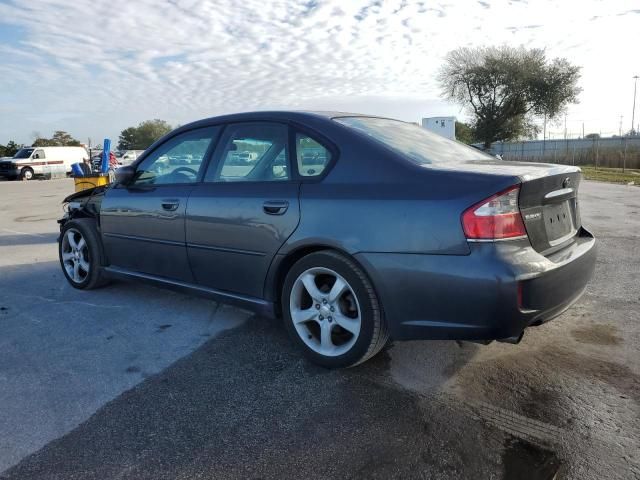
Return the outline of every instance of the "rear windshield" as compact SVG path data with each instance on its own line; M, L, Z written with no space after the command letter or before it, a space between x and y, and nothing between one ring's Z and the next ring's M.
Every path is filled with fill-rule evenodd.
M442 163L463 160L485 160L494 158L462 143L448 139L414 124L395 120L370 117L337 117L336 121L360 131L380 142L405 155L416 163L423 165L427 164Z

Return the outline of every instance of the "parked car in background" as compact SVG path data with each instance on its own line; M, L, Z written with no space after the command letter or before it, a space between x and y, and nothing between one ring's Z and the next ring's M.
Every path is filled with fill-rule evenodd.
M129 150L122 152L122 155L118 159L119 164L123 166L129 165L135 161L145 150Z
M60 222L59 258L63 273L73 288L94 289L110 278L136 280L194 293L255 310L263 315L282 316L292 339L309 359L327 367L351 367L377 354L389 340L438 339L519 342L528 327L538 326L560 314L580 297L594 271L596 252L594 237L582 226L578 203L579 167L502 161L412 124L390 119L342 113L260 112L211 118L180 127L155 143L131 166L118 169L116 184L68 196L69 210ZM247 165L237 165L237 149L250 144L260 153ZM188 153L192 157L188 167L180 160Z
M21 149L11 158L7 160L0 161L0 176L6 177L10 179L20 178L24 180L30 180L36 176L48 173L53 169L62 167L67 174L71 174L71 166L75 163L82 163L83 159L89 156L87 151L82 147L25 147Z

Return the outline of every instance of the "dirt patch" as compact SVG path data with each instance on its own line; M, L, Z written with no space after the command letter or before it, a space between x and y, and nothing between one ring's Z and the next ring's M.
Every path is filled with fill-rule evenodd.
M597 345L617 345L621 343L622 339L616 335L618 331L615 326L606 324L593 324L580 327L571 332L574 339L578 342Z
M54 216L40 215L31 215L33 216L28 216L18 217L14 219L14 221L19 222L33 222L46 221L55 220L59 217L58 215Z

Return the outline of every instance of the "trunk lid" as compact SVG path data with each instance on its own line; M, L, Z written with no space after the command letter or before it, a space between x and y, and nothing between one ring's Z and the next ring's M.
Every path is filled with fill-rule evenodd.
M543 254L549 254L562 248L573 241L581 227L581 223L577 196L581 175L576 168L570 170L526 180L522 182L519 198L519 206L530 241L534 249Z
M506 161L489 158L485 160L460 160L429 167L444 170L494 176L503 178L508 177L515 183L519 180L521 184L518 202L528 236L533 248L544 255L548 255L568 245L573 241L581 226L577 195L581 176L580 169L572 166L529 162Z

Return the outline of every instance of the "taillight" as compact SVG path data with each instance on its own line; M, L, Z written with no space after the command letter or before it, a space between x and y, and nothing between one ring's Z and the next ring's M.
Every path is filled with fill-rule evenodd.
M518 202L519 184L496 194L469 208L462 215L463 230L467 239L476 240L490 240L509 239L526 236L526 230L519 209Z

